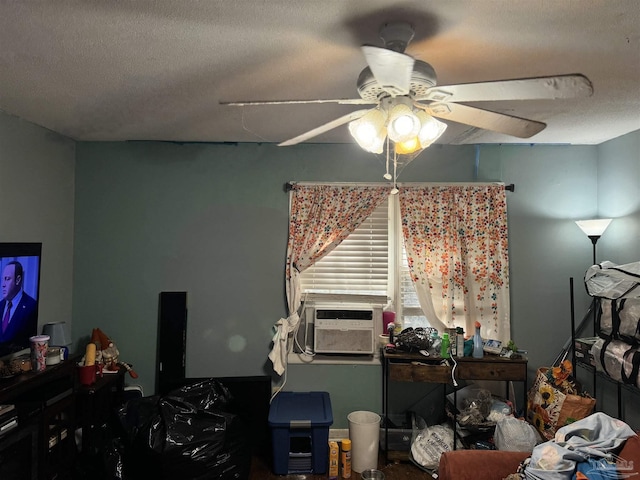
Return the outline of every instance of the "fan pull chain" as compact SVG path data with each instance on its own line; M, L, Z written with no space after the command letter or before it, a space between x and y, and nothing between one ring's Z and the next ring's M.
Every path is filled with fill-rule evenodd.
M394 195L398 193L399 191L397 187L397 151L396 153L394 148L394 156L393 165L394 169L393 180L394 184L393 188L390 193Z
M390 141L388 137L386 139L386 172L383 176L386 180L390 180L393 178L392 177L389 172L389 143Z

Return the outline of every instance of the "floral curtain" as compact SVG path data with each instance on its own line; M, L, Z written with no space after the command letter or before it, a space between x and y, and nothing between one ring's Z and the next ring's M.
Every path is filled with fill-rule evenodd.
M445 328L463 327L466 335L473 335L475 321L480 321L482 336L507 342L510 338L509 286L506 199L504 184L474 184L470 185L434 185L415 187L401 187L399 192L403 234L410 272L422 309L431 325L441 330Z
M286 319L282 318L275 324L276 332L273 338L273 347L269 355L276 371L280 376L285 371L290 337L299 324L298 310L301 304L301 296L299 275L318 260L335 248L369 216L380 202L389 194L389 186L303 185L293 185L290 195L290 210L289 233L286 264L286 291L289 315Z

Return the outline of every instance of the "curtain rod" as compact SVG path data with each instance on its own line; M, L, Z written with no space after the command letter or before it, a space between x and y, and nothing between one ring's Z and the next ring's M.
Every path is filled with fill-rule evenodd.
M355 185L360 186L380 186L387 185L391 188L393 186L385 182L369 183L347 182L314 182L302 181L298 182L294 181L290 181L285 184L284 188L285 192L289 192L294 185L307 185L311 186L318 185L327 185L338 186L342 185L349 186ZM502 182L425 182L405 182L396 184L398 187L405 186L436 185L491 185L502 184ZM515 192L515 184L504 185L505 190Z

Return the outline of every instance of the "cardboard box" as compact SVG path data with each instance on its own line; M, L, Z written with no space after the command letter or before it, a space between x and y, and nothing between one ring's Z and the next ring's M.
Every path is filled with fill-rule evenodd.
M574 345L576 360L589 365L595 366L595 360L592 353L591 354L591 349L595 342L597 341L598 337L587 337L585 338L581 338L575 339L575 343Z

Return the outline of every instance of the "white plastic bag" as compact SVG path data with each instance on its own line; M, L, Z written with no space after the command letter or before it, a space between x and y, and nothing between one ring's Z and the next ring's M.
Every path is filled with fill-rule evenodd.
M414 462L423 467L430 470L434 470L438 468L441 454L447 451L453 450L453 431L451 427L447 425L435 425L426 428L418 433L411 446L411 455Z
M498 421L495 428L494 439L497 450L514 451L522 451L531 452L536 445L542 440L535 428L529 423L512 416L508 416Z

